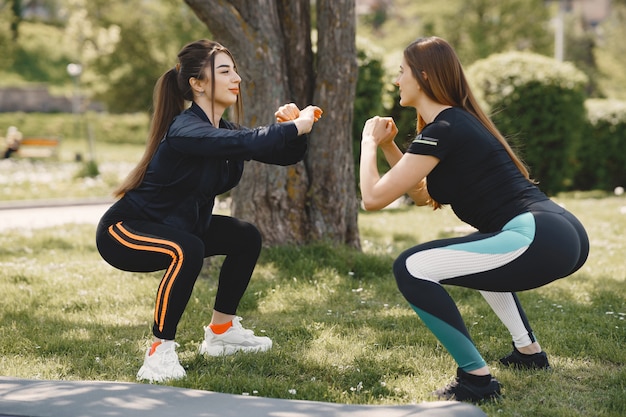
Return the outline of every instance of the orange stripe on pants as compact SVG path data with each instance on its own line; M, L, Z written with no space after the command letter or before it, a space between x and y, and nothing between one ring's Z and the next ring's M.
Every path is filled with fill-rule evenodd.
M118 234L114 228L114 225L110 226L108 230L111 235L124 246L137 250L165 253L173 259L162 280L157 293L155 309L155 320L160 331L163 330L166 312L170 294L183 262L184 258L182 248L174 242L135 234L124 228L121 221L115 224L123 235ZM125 237L147 243L144 245L134 243L126 239ZM156 245L163 245L163 247Z

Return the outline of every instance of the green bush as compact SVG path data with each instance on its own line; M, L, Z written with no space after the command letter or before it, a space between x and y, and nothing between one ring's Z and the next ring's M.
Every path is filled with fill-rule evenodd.
M584 101L587 77L570 63L565 63L537 54L521 52L510 52L493 55L483 60L477 61L468 68L467 74L478 98L491 114L496 125L518 151L529 167L533 178L539 181L540 189L549 194L573 189L577 165L577 153L582 141L586 125Z
M626 185L626 102L614 100L596 99L590 99L585 102L587 112L588 128L586 136L578 154L579 168L576 176L575 187L580 190L590 190L595 189L611 191L616 187Z

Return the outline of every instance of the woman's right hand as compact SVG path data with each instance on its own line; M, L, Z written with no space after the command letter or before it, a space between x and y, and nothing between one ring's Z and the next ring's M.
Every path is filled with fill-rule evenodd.
M293 103L289 103L279 107L279 108L275 113L276 120L280 123L290 121L295 119L299 117L300 111L298 107Z
M372 139L377 146L383 146L392 142L398 132L398 129L392 117L385 117L375 116L366 121L362 134L363 139Z
M313 124L319 120L323 112L319 107L311 105L299 110L295 104L291 103L280 107L279 109L275 114L278 122L293 121L298 129L298 135L308 134L312 129Z

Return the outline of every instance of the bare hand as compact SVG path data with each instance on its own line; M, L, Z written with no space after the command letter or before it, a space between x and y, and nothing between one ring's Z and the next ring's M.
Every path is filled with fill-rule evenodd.
M311 105L301 110L301 117L312 117L314 122L316 122L320 119L323 112L320 108L316 106Z
M323 112L319 107L311 105L301 110L293 103L282 105L275 114L277 121L280 123L288 121L294 121L298 130L298 134L301 135L309 133L312 129L313 124L319 120Z
M384 145L393 141L398 132L398 129L392 117L385 117L375 116L366 121L362 134L363 139L372 139L376 144L378 146Z
M294 103L290 103L282 106L275 112L275 116L278 122L284 122L294 120L300 117L301 112L298 108ZM302 111L309 109L310 107L313 112L314 123L320 119L323 112L319 107L315 106L309 106Z
M279 108L275 113L275 115L277 122L284 122L293 120L299 117L300 111L298 107L294 103L290 103L280 106Z
M313 124L318 121L321 116L322 111L319 107L315 106L308 106L300 111L299 117L294 120L295 124L298 129L298 134L301 135L309 133L312 129Z

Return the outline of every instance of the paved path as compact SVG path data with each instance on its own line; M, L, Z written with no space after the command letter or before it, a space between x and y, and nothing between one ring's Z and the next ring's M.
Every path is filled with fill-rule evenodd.
M420 404L391 406L381 405L351 405L301 400L289 400L227 394L157 385L107 382L45 381L0 377L0 417L198 417L474 417L486 417L485 413L479 408L470 404L455 402L425 402Z
M112 203L112 201L102 199L94 200L38 201L14 202L4 202L0 203L0 231L10 229L31 229L54 226L70 223L83 223L96 224L102 215Z

